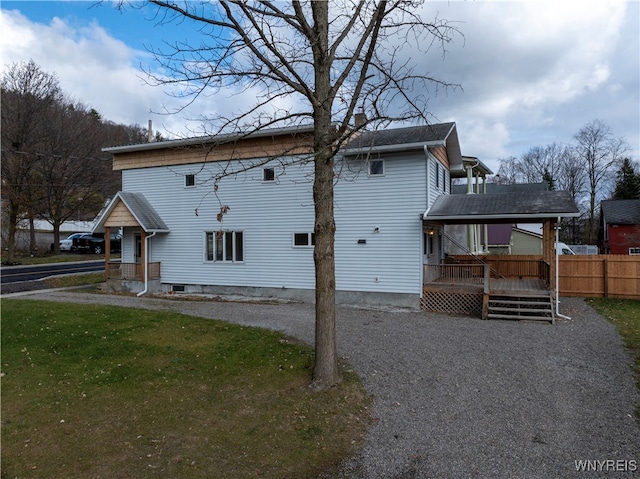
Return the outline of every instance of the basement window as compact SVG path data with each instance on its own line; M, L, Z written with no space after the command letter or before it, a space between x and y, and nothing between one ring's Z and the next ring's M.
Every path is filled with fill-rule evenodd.
M315 234L311 232L307 232L303 233L293 233L293 247L311 247L315 245Z

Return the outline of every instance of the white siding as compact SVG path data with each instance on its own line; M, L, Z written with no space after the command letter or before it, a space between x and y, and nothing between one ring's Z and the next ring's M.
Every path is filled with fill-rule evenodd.
M385 156L385 175L369 177L364 170L355 178L344 178L337 183L335 196L336 238L336 278L338 290L390 292L420 294L422 223L420 218L426 207L426 160L423 152L417 152L409 156ZM366 240L366 244L358 244L358 240Z
M223 179L215 194L212 182L202 182L211 178L220 164L204 165L190 165L130 170L123 171L123 190L143 193L171 230L170 234L160 234L153 238L150 261L162 261L162 283L314 289L313 248L293 248L293 232L313 232L314 214L312 198L312 164L289 166L283 171L276 166L277 182L262 182L262 168ZM335 206L336 226L336 276L338 290L420 294L422 223L419 217L426 209L426 160L423 152L417 152L412 156L385 156L385 175L370 178L365 171L345 173L336 184ZM244 261L240 263L205 262L205 232L220 230L244 231ZM197 173L197 187L186 188L183 175ZM222 224L215 220L221 205L228 205L230 209L224 216ZM358 240L366 240L366 244L358 244Z

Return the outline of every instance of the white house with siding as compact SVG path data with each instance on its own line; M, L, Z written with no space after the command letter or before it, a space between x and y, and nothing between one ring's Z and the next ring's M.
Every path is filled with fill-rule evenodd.
M191 293L256 295L314 301L313 233L314 229L312 141L312 127L269 129L248 135L229 135L104 148L113 155L114 169L122 171L122 189L97 222L96 231L123 228L121 262L106 258L109 288L141 293L177 291ZM395 305L419 309L423 282L423 263L439 263L443 258L441 226L424 222L424 215L439 196L450 194L451 174L464 174L455 122L363 133L344 146L336 160L335 211L336 230L335 245L337 302L351 304Z

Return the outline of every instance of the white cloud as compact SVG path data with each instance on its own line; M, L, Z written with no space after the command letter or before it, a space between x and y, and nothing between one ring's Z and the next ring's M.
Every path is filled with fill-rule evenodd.
M162 111L163 102L167 100L161 87L153 88L146 85L138 63L150 60L148 53L134 50L121 41L110 36L101 26L94 22L78 27L56 17L47 25L32 22L17 11L0 10L0 28L4 34L0 37L0 49L2 53L2 67L18 62L25 62L32 59L47 73L56 73L63 91L73 99L99 111L104 118L118 123L147 125L147 119L153 119L157 128L164 122L171 131L184 131L182 119L150 114L151 111Z
M628 137L637 157L639 124L638 3L617 1L584 1L579 4L557 0L553 2L535 1L498 2L478 1L425 2L424 19L439 17L455 21L465 37L448 46L445 59L436 49L426 54L402 50L421 64L432 77L453 83L461 83L465 91L451 91L430 100L431 113L441 121L456 121L464 153L478 157L493 168L495 159L522 153L531 147L556 141L570 141L573 134L591 119L599 118L609 124L616 135ZM180 114L165 116L149 113L163 111L163 105L172 110L185 103L166 94L165 88L146 86L139 64L156 67L148 52L136 50L114 37L97 22L82 26L57 17L45 25L32 22L17 11L0 10L0 50L3 64L32 59L46 71L57 73L64 91L97 110L107 119L121 123L137 123L143 125L151 118L156 128L185 133L186 119L219 112L236 111L257 98L256 90L201 96L193 107ZM291 101L284 101L281 106L290 107ZM197 131L199 125L196 121L191 128Z

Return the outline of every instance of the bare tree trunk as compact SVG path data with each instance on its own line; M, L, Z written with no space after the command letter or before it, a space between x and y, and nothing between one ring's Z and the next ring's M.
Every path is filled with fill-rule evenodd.
M7 243L7 264L13 264L15 257L15 238L17 227L17 211L14 206L10 204L9 207L9 219Z
M32 213L29 214L29 222L30 244L30 255L35 256L37 252L37 241L35 229L35 221L34 217Z
M312 387L316 389L324 389L341 382L337 362L337 353L335 323L335 261L334 248L336 227L334 217L334 162L332 149L333 137L331 126L331 91L330 70L331 64L328 54L328 2L316 2L312 4L317 38L314 54L316 62L315 77L315 90L318 99L326 100L314 105L314 156L315 173L313 191L315 210L315 241L314 256L316 280L315 362Z

